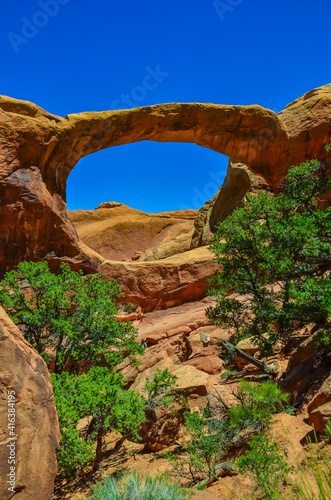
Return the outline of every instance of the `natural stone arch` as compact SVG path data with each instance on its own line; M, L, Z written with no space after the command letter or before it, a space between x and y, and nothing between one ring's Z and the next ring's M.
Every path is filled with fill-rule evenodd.
M125 276L124 263L114 265L106 264L102 257L84 246L79 240L75 229L67 217L65 199L66 181L70 172L82 157L105 148L145 140L168 142L192 142L221 153L247 165L251 171L263 177L276 191L290 165L311 157L325 158L324 145L331 134L331 84L310 92L285 108L279 115L259 106L228 106L209 104L188 103L182 104L172 103L118 111L92 112L75 114L62 118L48 113L34 104L4 96L0 97L0 273L12 268L23 260L48 260L54 268L61 259L67 261L75 268L82 268L86 271L102 270L110 277ZM178 270L179 263L162 261L158 267L161 283L177 273L177 279L169 280L168 300L166 287L161 284L156 301L159 307L163 300L173 301L174 287L193 288ZM136 300L144 287L142 280L134 278L136 291L133 295ZM137 272L142 273L142 266L137 263L130 269L131 277ZM191 256L191 274L200 275L196 268L198 264ZM204 287L200 283L195 287L202 293ZM133 288L127 284L128 292Z
M194 143L223 154L248 165L256 173L263 176L269 183L275 185L280 177L280 167L276 172L274 166L284 164L284 152L287 148L288 137L285 129L275 112L256 106L226 106L210 104L185 104L172 103L120 111L92 112L69 115L65 118L66 122L62 125L58 144L53 150L47 161L44 176L48 179L56 178L56 190L65 196L65 180L80 158L105 148L146 140L162 142L177 142Z

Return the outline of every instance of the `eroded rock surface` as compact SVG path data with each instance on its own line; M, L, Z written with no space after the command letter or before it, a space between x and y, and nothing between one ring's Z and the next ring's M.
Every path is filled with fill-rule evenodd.
M13 497L18 500L50 500L53 492L54 480L57 470L55 451L60 439L60 434L53 396L52 385L46 364L28 342L24 340L18 329L0 307L0 496L2 500L8 500ZM8 423L8 391L15 391L15 430L16 440L9 434ZM11 486L7 482L11 465L15 467L15 494L7 489ZM7 464L11 451L15 454L15 463ZM8 448L9 443L15 443L14 447Z
M116 279L120 285L123 293L122 302L131 302L139 305L145 311L150 311L154 309L162 309L176 306L184 303L198 300L205 296L207 288L206 279L212 276L218 267L212 261L212 256L206 247L202 247L160 260L148 262L120 262L104 260L98 269L107 279Z
M80 238L84 243L106 259L123 261L135 259L141 261L159 260L180 253L190 250L190 241L192 237L194 222L198 212L194 210L188 210L151 214L136 210L122 204L108 207L106 203L94 210L80 210L68 212L69 219L73 222Z
M191 249L208 244L210 239L215 231L218 223L226 219L233 211L236 207L241 207L248 193L252 193L256 194L264 192L271 191L270 187L264 179L250 171L246 165L229 160L227 173L223 183L211 200L207 201L199 211L198 215L194 223L194 230L191 242Z

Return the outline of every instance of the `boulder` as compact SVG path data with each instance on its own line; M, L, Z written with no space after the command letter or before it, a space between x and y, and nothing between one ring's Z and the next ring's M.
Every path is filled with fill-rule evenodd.
M327 403L331 403L331 374L323 383L318 391L308 406L308 413L310 414L317 408Z
M156 247L146 251L140 256L139 261L143 261L158 260L166 258L170 256L188 251L192 248L191 243L192 238L193 234L193 219L192 222L192 227L190 223L190 228L185 228L183 224L177 228L181 231L178 235L174 235L172 231L167 232L166 236L163 242ZM195 216L196 218L197 210Z
M189 394L189 395L196 394L200 396L206 396L210 390L209 378L208 374L204 372L199 370L192 366L186 366L182 365L174 370L172 370L172 374L177 377L177 381L178 391Z
M171 359L170 357L165 357L153 366L146 369L142 372L137 375L133 383L130 387L130 390L134 390L134 391L139 393L147 399L148 394L145 388L147 378L152 379L158 369L163 370L168 369L172 373L177 367Z
M236 346L237 348L242 350L242 351L251 356L259 358L259 354L260 348L254 341L254 337L250 337L240 341ZM245 366L250 364L250 362L244 359L238 355L235 355L235 362L237 366L241 371ZM279 341L274 345L273 350L273 354L278 354L283 349L283 344ZM268 334L262 334L262 337L268 337Z
M209 346L220 347L220 339L228 340L231 334L229 330L225 330L211 325L199 327L196 331L192 332L188 338L194 352L199 352L202 346L204 347Z
M248 193L252 193L256 194L264 192L270 191L270 186L259 176L250 171L247 166L230 159L228 164L227 173L221 186L217 191L212 199L207 201L199 211L198 215L194 223L194 230L191 242L191 249L208 244L215 231L217 223L224 221L233 211L236 207L241 207Z
M55 476L57 472L57 466L55 452L60 440L60 433L54 401L51 381L46 364L29 343L24 340L18 329L0 307L0 400L0 496L2 500L9 500L14 496L19 500L48 500L52 498ZM8 490L10 486L7 482L10 467L14 467L15 477L15 494ZM14 429L8 427L9 422L8 415L15 415ZM16 460L11 464L7 463L9 455ZM14 400L16 404L8 404Z
M141 320L144 316L142 311L140 307L137 307L135 310L127 312L123 311L118 313L116 317L116 321L120 322L133 321Z
M211 388L210 385L210 376L206 373L197 369L192 366L179 366L174 364L170 358L165 358L151 368L146 370L139 374L134 382L129 389L138 392L145 397L147 397L147 393L145 387L147 377L152 378L156 372L157 369L163 370L168 367L169 372L177 377L177 382L178 392L187 394L189 396L191 395L206 396Z
M198 370L202 371L210 375L220 374L224 369L225 365L224 361L214 354L203 353L195 357L191 358L183 363L184 366L192 366Z
M206 294L207 284L206 280L215 273L218 267L212 260L212 255L206 247L202 247L158 261L144 262L117 262L104 260L98 270L108 279L115 279L120 285L123 293L120 302L131 302L139 305L144 312L173 307L189 302L201 300Z
M300 362L290 370L286 370L279 382L279 385L283 391L289 393L292 403L301 404L304 399L308 401L312 398L307 411L310 412L318 406L329 400L329 389L327 380L330 374L330 364L331 360L327 353L322 351L306 358ZM327 382L320 387L322 379Z
M138 329L138 335L137 340L145 339L148 345L140 359L141 363L138 367L133 367L129 358L125 359L118 368L124 375L127 384L132 384L139 374L162 362L175 365L190 365L209 374L221 373L224 365L219 356L220 349L219 338L227 338L228 333L213 326L197 326L206 323L205 309L214 302L210 299L203 300L164 310L145 313L142 319L133 323Z
M245 352L247 354L254 357L255 354L259 352L260 348L253 341L253 337L249 337L251 338L243 339L235 346ZM238 369L241 370L247 365L250 363L250 362L237 355L235 355L235 362Z
M163 410L158 412L155 421L147 419L147 425L142 430L142 437L146 449L156 452L158 452L170 446L184 434L184 411L172 412Z
M312 335L306 339L301 342L294 350L291 354L290 358L289 358L287 370L291 370L300 363L308 358L316 355L318 351L318 343L316 343L316 335Z
M329 420L331 420L331 401L329 402L324 404L314 409L309 415L309 420L310 424L314 427L315 431L319 433L323 433L325 430L326 425Z
M96 207L96 211L97 209L106 208L114 208L122 205L122 204L118 202L111 201L109 202L104 202L98 205L98 207Z
M129 359L124 360L118 368L124 376L126 383L130 384L137 378L138 374L146 371L161 363L165 364L167 366L177 365L188 359L192 351L185 335L180 335L174 338L167 339L159 345L152 346L146 349L143 356L140 358L141 364L137 367L133 367Z
M238 404L238 400L235 396L238 386L238 382L232 382L222 383L218 377L218 383L215 384L209 395L209 404L213 407L222 408L221 400L228 406L234 406Z
M170 307L165 310L159 310L147 312L142 320L133 324L139 329L139 341L143 338L150 344L155 345L169 338L184 334L188 336L192 332L202 329L210 323L206 316L206 308L214 304L213 299L205 298L205 299L187 303L178 306ZM213 332L216 327L212 327Z

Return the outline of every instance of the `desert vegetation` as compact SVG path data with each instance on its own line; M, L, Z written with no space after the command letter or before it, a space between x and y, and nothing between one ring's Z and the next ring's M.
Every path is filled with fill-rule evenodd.
M234 328L233 341L238 342L241 338L252 337L264 353L270 353L276 342L288 340L295 328L312 322L325 332L326 343L329 341L331 302L331 280L329 272L331 268L331 212L327 202L331 181L327 176L324 165L315 160L290 169L281 193L277 197L264 194L255 197L250 195L242 208L237 209L223 222L219 225L210 247L222 269L212 278L210 293L217 297L217 305L207 311L208 318L217 326Z
M60 374L65 369L74 373L78 368L78 363L85 364L88 368L103 360L109 367L117 364L127 355L133 356L142 352L141 346L135 340L137 333L130 322L115 322L117 311L115 301L120 295L120 288L114 279L110 281L103 279L100 274L83 276L83 271L74 272L66 263L61 263L61 273L55 274L51 272L46 262L21 262L17 269L7 273L0 284L0 303L5 310L17 325L21 325L23 334L26 339L48 363L54 365L54 373Z

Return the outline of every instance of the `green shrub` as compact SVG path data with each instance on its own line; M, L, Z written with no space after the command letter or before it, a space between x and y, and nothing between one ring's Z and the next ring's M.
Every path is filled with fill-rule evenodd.
M148 395L146 405L146 410L155 410L158 408L162 407L171 411L175 410L175 403L180 406L187 407L187 397L183 394L179 394L177 390L177 377L171 374L167 368L163 370L157 369L152 379L146 378L145 390L147 391Z
M324 165L315 160L311 160L297 167L291 167L280 195L271 197L267 192L256 196L250 195L242 208L238 208L218 226L210 247L220 268L210 282L210 295L216 296L216 306L207 309L207 314L212 324L222 328L232 326L237 340L253 336L257 344L263 352L269 352L278 340L288 338L298 322L302 325L314 322L331 331L329 320L331 313L331 277L329 271L331 264L331 206L318 208L318 202L323 194L330 190L331 184Z
M190 440L181 444L186 452L182 457L175 454L168 454L167 458L172 466L172 474L196 483L207 477L212 477L215 473L215 466L220 463L230 448L241 443L243 435L247 440L247 432L260 432L268 426L273 414L283 409L285 404L288 399L288 395L283 393L275 383L267 381L260 384L252 384L242 380L235 395L239 404L229 407L225 404L220 395L215 396L208 406L201 413L187 413L185 421Z
M140 425L145 419L145 401L141 396L133 391L127 391L122 388L124 384L122 375L114 373L103 367L92 367L89 373L77 376L66 373L59 375L52 374L52 379L54 391L54 399L57 410L61 432L61 442L58 452L59 467L61 476L71 477L81 470L82 466L86 463L95 455L95 468L100 463L102 456L103 442L106 431L120 432L123 436L139 440L138 431ZM80 438L76 426L82 417L91 417L86 436L87 443ZM91 441L96 439L96 451L91 450Z
M252 429L260 431L267 427L273 414L278 412L283 409L284 405L288 400L288 394L283 393L275 383L268 381L263 382L260 384L252 384L246 381L241 381L238 388L236 396L239 401L238 405L233 406L228 409L228 422L229 428L234 430L237 434L246 429Z
M252 476L256 485L258 494L260 494L259 498L263 498L267 500L281 500L283 497L279 490L287 475L290 469L283 457L279 453L279 446L275 443L270 443L267 437L262 435L255 435L248 444L248 451L238 459L236 463L241 472L248 473ZM254 498L257 493L255 490Z
M331 438L331 420L329 420L326 425L325 432L325 434L326 438L330 440Z
M135 304L128 302L122 302L124 303L119 303L117 306L117 311L120 313L131 313L136 310L138 306Z
M16 324L25 326L22 330L24 336L47 362L54 361L56 373L61 373L65 365L74 372L78 361L84 361L86 367L99 363L101 355L110 367L123 360L123 356L141 354L144 350L135 340L138 332L130 322L118 322L114 320L117 313L115 299L121 295L119 286L115 280L107 281L100 274L83 276L82 270L74 273L66 263L61 264L61 273L56 275L50 271L47 262L23 262L18 265L18 269L8 272L0 284L0 303L14 322Z
M71 479L78 475L89 461L95 456L95 452L92 441L83 441L79 435L79 431L75 428L71 427L67 429L62 429L61 436L61 441L56 453L59 473L63 478Z
M155 478L148 476L143 477L133 473L123 477L121 476L116 478L109 476L101 483L93 487L93 494L90 500L178 500L185 500L190 498L193 493L179 488L176 484L164 477L160 476Z
M320 346L330 346L331 344L331 331L329 331L325 329L321 329L321 330L317 332L314 336L314 341L315 345Z

